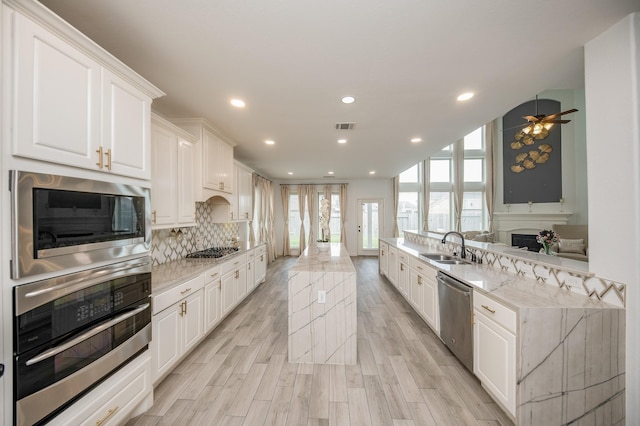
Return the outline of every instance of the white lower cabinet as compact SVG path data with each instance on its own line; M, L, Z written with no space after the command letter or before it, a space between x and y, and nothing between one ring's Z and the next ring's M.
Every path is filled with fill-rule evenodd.
M397 248L393 247L389 247L388 269L388 273L387 277L394 286L398 287L398 279L399 265L398 252Z
M252 292L256 285L256 267L255 250L252 250L247 253L246 273L247 291Z
M255 249L255 284L256 286L265 281L266 277L267 263L266 244L265 246L264 244Z
M222 275L221 282L222 316L226 316L247 294L246 256L243 254L232 259L224 263L220 266Z
M407 298L411 303L410 296L410 273L409 269L408 256L403 253L398 253L398 259L397 286L400 291L406 299Z
M204 323L203 319L204 299L203 293L204 281L204 274L187 281L163 293L154 296L152 327L152 340L151 345L153 357L153 371L154 383L165 376L187 352L199 342L205 333L203 329Z
M150 351L146 351L137 357L67 409L50 421L49 425L117 425L122 424L129 418L139 414L149 409L153 403L152 364Z
M437 270L424 262L412 257L409 261L411 269L411 298L416 300L411 302L414 307L436 334L439 334L439 311L438 290L436 277L437 275ZM415 289L416 297L412 296Z
M389 244L379 241L379 273L383 275L388 277L388 272L389 252L388 254L389 248Z
M474 312L474 372L488 391L511 415L515 416L516 380L516 338L515 334L516 318L515 312L501 304L475 291L473 296Z
M205 280L204 295L205 299L204 308L204 332L207 333L213 329L221 320L221 278L219 265L205 272Z

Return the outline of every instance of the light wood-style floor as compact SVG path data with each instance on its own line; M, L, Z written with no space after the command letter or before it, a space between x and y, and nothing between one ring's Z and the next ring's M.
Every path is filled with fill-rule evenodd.
M476 378L461 365L389 282L379 275L377 258L352 258L358 274L358 364L350 366L291 364L287 362L287 271L297 258L278 258L269 266L266 281L217 327L155 390L155 403L148 412L129 421L126 425L439 425L507 425L512 423L481 387Z

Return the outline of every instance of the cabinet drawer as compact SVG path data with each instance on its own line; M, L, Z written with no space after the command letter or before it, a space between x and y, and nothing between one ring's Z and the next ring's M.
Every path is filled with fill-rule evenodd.
M474 290L473 295L473 299L474 309L478 310L514 334L516 331L516 312L494 300Z
M220 267L219 265L218 265L204 272L204 281L205 285L207 285L214 282L215 281L219 280L221 278Z
M257 255L261 254L265 254L266 252L266 246L267 245L263 244L259 246L255 249L255 251Z
M408 253L402 251L398 251L398 257L402 263L409 264L409 260L410 256L409 257Z
M117 372L91 392L51 421L51 425L112 425L123 424L137 407L147 396L152 395L151 372L151 361L148 351Z
M220 271L221 275L225 275L229 272L233 271L242 266L246 264L246 255L242 254L220 265L221 270Z
M428 264L412 256L411 256L409 260L409 266L417 271L421 274L428 276L432 276L435 279L437 272L435 268Z
M182 299L204 287L204 273L198 276L182 283L164 292L157 295L153 295L153 306L152 313L154 315L173 305Z
M256 250L251 250L246 253L247 262L255 258L256 254Z

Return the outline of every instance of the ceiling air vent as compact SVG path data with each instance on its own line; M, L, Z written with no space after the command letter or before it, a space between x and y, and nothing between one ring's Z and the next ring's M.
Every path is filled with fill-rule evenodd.
M339 122L335 124L335 129L338 130L351 130L355 127L356 123L354 122Z
M325 179L332 179L336 177L333 175L326 175L322 177Z

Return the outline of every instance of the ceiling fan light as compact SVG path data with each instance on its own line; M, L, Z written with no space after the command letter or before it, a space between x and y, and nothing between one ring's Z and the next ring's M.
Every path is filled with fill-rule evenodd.
M548 122L544 124L544 128L547 130L550 130L553 126L554 123L550 123Z
M539 134L543 129L544 128L542 124L538 123L536 123L533 127L533 129L532 134L535 135Z
M524 134L528 134L532 131L532 127L530 125L521 130Z

